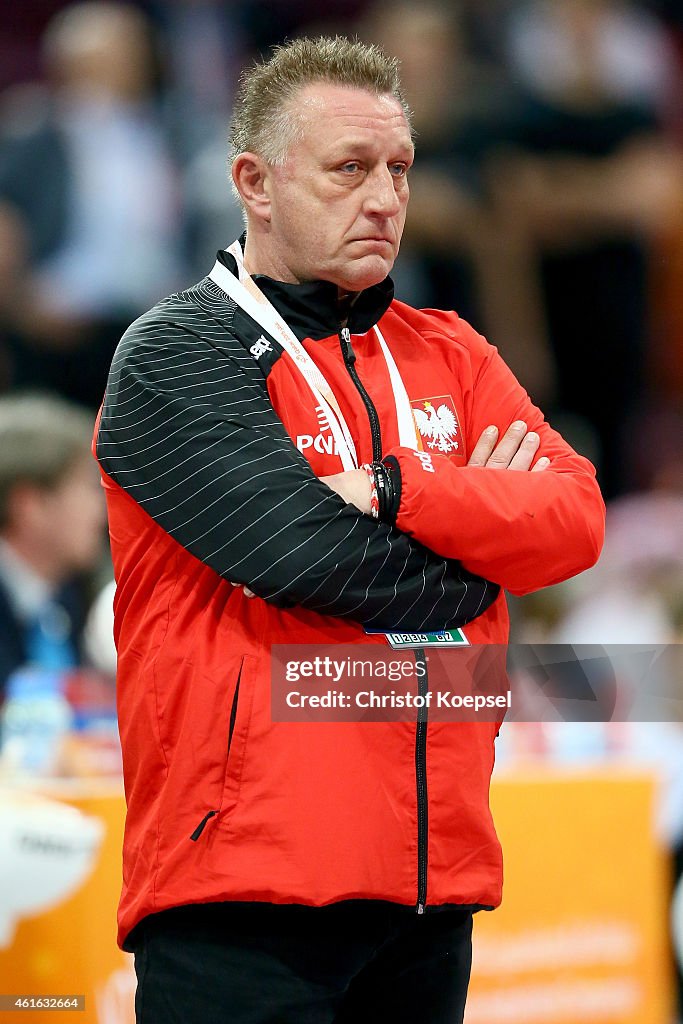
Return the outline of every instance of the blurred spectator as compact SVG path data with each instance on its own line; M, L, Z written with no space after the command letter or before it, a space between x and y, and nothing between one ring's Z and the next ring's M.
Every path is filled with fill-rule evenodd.
M190 134L187 141L193 145L203 142L230 113L236 80L244 54L244 43L237 4L227 5L220 0L154 0L154 13L163 33L165 50L170 68L170 90L176 118Z
M651 319L648 303L648 260L650 244L680 211L683 182L680 156L660 129L660 112L667 88L677 72L673 55L659 23L621 0L540 0L522 5L511 32L511 59L524 88L501 131L501 150L490 171L491 193L503 224L513 223L529 238L529 272L538 267L551 346L558 370L560 409L585 417L596 430L601 449L601 482L608 497L623 491L631 443L627 433L645 389L645 353Z
M91 406L99 404L113 350L123 329L142 309L182 283L184 276L181 255L182 229L179 184L164 126L154 103L155 63L148 21L137 8L116 2L86 2L67 7L52 20L44 37L44 54L50 87L22 87L5 96L0 149L0 249L13 254L3 259L0 295L9 342L10 384L49 387Z
M240 3L227 5L217 0L155 0L154 11L163 34L170 75L165 103L172 126L176 149L182 162L186 229L185 237L189 280L202 276L215 253L243 231L242 211L230 188L226 135L230 120L233 94L249 41L243 27L243 11Z
M675 69L671 46L659 23L644 11L626 0L572 0L559 4L552 0L532 0L521 5L511 23L510 48L513 65L517 73L533 93L562 105L570 95L583 92L592 107L599 96L604 103L636 103L647 109L662 110L666 103Z
M683 635L683 493L635 495L620 499L609 506L605 545L599 563L563 590L572 602L551 635L554 643L651 643L655 644L674 643Z
M359 29L361 35L401 58L404 89L413 109L416 132L416 163L410 174L411 201L401 253L393 272L398 294L419 307L452 308L495 341L509 365L536 401L550 403L554 393L554 382L536 276L529 269L532 258L528 233L513 219L490 207L487 194L486 157L498 146L506 122L511 84L494 57L504 35L498 8L497 38L493 29L493 4L457 6L430 0L422 4L380 2L371 8ZM480 57L466 32L475 32Z
M463 316L476 322L479 318L477 298L470 257L471 248L480 228L480 159L491 139L489 124L491 111L503 97L495 71L476 62L469 53L458 8L433 0L415 5L406 0L396 3L381 0L371 8L359 26L359 34L400 58L403 88L413 110L416 139L416 164L411 170L411 206L404 235L401 255L394 271L398 294L418 306L457 309Z
M78 575L94 568L101 557L105 511L97 470L90 452L92 423L90 415L69 403L48 396L28 395L0 398L0 698L9 675L17 668L27 663L48 670L67 671L81 662L81 635L86 609Z

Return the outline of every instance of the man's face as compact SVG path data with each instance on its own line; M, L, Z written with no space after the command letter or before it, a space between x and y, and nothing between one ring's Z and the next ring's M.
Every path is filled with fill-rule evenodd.
M52 577L57 581L67 578L70 574L93 568L101 552L106 512L98 474L93 472L92 459L87 456L77 459L53 488L36 489L32 497L29 521L34 549L41 554L41 561L50 567Z
M292 283L320 279L336 283L343 291L358 291L381 282L390 272L398 253L409 195L407 172L414 156L411 135L400 103L391 95L378 96L362 90L321 83L303 89L295 102L302 112L303 138L290 146L283 166L270 167L264 187L270 199L269 247L273 268L263 272Z

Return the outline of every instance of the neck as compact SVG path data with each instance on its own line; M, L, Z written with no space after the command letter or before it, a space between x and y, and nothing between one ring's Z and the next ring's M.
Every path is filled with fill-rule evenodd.
M280 282L288 284L303 284L308 282L298 276L279 258L273 254L268 242L268 236L264 236L257 228L250 224L247 233L246 242L243 255L243 266L249 275L263 275ZM338 296L340 303L348 301L351 305L359 293L354 292L338 287Z
M271 254L265 245L260 244L256 233L253 229L248 231L244 253L244 268L250 275L261 274L283 283L296 284L303 284L282 261Z

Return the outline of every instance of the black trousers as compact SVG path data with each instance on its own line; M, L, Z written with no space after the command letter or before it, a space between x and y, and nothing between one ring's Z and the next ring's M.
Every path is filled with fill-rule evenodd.
M371 1024L458 1024L462 1023L471 963L472 907L440 908L418 916L413 909L376 901L347 901L322 908L251 903L220 903L177 908L146 917L130 936L126 946L134 952L137 977L136 1024Z

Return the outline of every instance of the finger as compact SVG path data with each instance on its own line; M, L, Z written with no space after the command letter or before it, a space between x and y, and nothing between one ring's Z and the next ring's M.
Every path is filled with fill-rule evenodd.
M540 472L548 468L550 464L550 459L546 457L542 457L532 468L531 472Z
M534 432L529 432L524 437L518 451L512 459L508 468L511 470L522 471L527 471L529 470L538 450L540 443L540 438L538 434Z
M249 598L256 596L248 587L244 586L238 582L229 581L233 587L238 587L242 586L244 595Z
M468 462L468 466L472 466L481 467L485 466L494 449L498 434L498 428L494 425L490 425L482 433L477 443Z
M522 421L515 421L508 429L503 438L493 452L486 464L487 468L508 469L513 458L517 453L526 434L526 423Z

